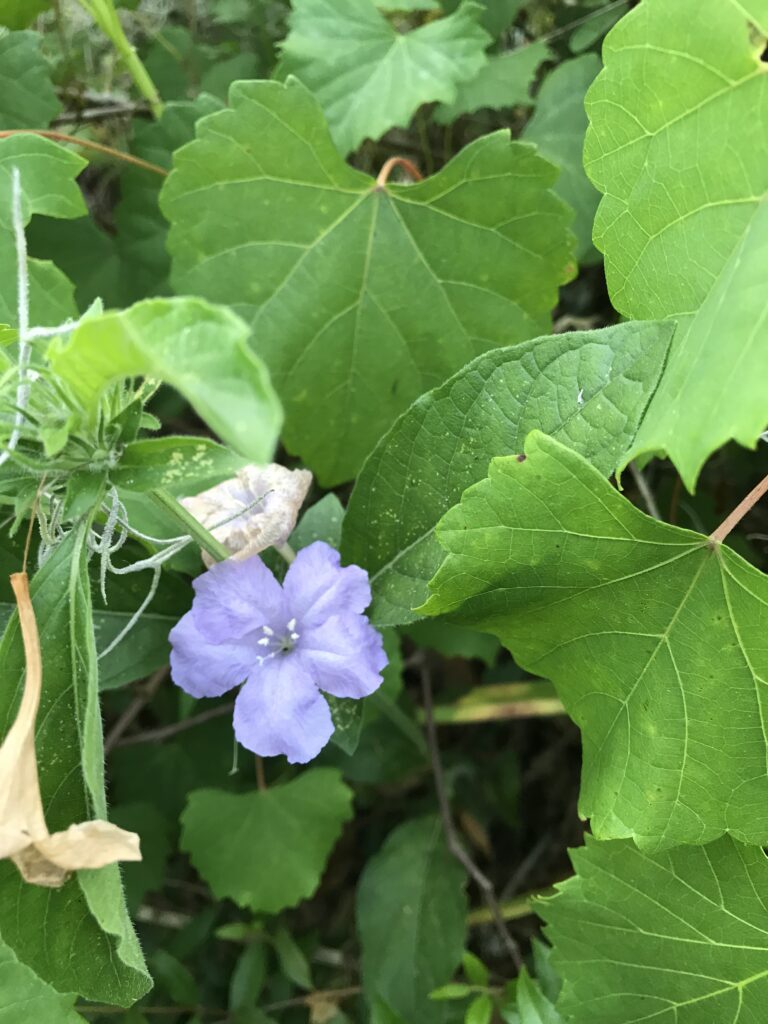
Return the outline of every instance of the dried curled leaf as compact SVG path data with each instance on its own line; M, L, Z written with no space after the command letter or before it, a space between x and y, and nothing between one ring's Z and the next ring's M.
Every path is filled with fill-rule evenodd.
M184 498L181 503L194 517L213 533L214 537L228 549L235 560L244 560L268 548L285 544L296 525L297 516L312 482L312 474L306 470L290 470L278 464L271 464L266 466L249 465L240 470L235 477L225 481L193 497ZM209 567L214 561L204 552L203 559Z
M139 837L105 821L90 821L70 826L67 830L50 835L46 825L39 785L35 747L35 725L42 685L42 663L38 631L26 571L10 577L17 603L26 661L26 673L24 691L17 715L0 749L0 858L12 858L26 882L47 887L61 887L71 871L87 868L97 868L121 860L140 860Z

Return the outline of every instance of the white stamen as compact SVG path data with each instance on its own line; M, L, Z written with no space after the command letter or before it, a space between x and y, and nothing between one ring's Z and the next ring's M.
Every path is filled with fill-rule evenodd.
M274 631L271 627L267 625L263 625L261 628L263 633L267 636L270 637L274 635Z
M258 639L257 644L261 646L269 646L271 641L270 641L269 637L263 637L263 638Z
M294 631L290 633L290 638L292 641L296 641L300 638L300 634L298 634L298 633Z
M294 631L296 629L297 619L293 618L287 622L287 627L290 632Z

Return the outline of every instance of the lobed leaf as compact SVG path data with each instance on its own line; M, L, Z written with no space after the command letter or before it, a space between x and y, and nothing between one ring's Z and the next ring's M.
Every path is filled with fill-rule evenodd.
M571 1024L639 1024L650 1020L683 1024L748 1024L762 1020L768 994L768 931L766 927L766 902L768 898L768 865L764 851L723 838L704 847L687 846L651 856L626 841L599 843L587 836L586 847L570 852L576 876L559 885L557 895L537 902L538 911L548 924L547 933L555 945L554 961L564 977L564 988L558 1006Z
M605 68L586 97L591 126L586 138L585 167L602 196L595 224L595 243L605 254L609 288L614 306L624 316L636 318L674 317L679 323L665 376L629 456L658 452L670 455L690 491L707 456L730 439L753 447L768 420L764 382L768 374L768 312L764 284L768 245L768 67L761 59L768 34L768 0L645 0L613 28L604 45Z
M282 45L285 70L297 75L317 98L327 118L333 138L343 155L357 148L365 138L377 139L394 126L406 127L421 104L437 101L452 103L456 100L458 84L474 77L486 63L484 51L491 39L477 22L482 9L475 2L462 2L455 13L402 33L378 9L374 0L294 0L289 21L290 31Z
M597 331L562 334L494 351L475 360L439 388L423 396L393 425L364 465L351 497L344 523L342 551L344 559L369 570L373 591L372 619L380 625L408 624L421 616L412 610L428 598L428 583L445 556L434 534L434 527L467 487L483 478L492 457L521 452L526 434L535 427L562 439L594 463L606 476L618 466L633 439L662 373L673 326L650 323L629 323Z
M176 153L174 169L162 191L161 206L172 224L169 239L175 288L231 304L253 324L255 348L265 360L287 411L284 441L329 486L351 478L394 418L420 395L481 352L547 331L559 283L569 275L568 211L549 189L554 179L551 168L526 145L511 142L504 131L470 144L436 175L419 184L382 186L344 163L333 146L315 99L295 80L285 85L263 82L237 83L231 91L231 108L198 121L198 139Z
M765 724L765 682L768 677L768 580L733 551L698 534L651 519L632 505L588 462L553 439L535 432L527 439L525 461L507 457L492 461L489 478L469 490L438 526L438 538L449 554L432 583L433 595L423 609L430 614L449 613L461 622L497 634L525 670L552 679L568 712L582 731L584 757L580 811L600 839L632 837L645 849L656 850L682 843L707 843L727 831L745 842L768 843L768 741Z

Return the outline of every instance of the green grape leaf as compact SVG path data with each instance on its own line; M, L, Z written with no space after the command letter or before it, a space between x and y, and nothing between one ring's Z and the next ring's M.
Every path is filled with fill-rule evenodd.
M442 386L422 397L395 423L365 463L350 500L344 524L342 549L343 560L364 566L370 574L374 598L370 616L379 625L408 624L421 616L412 610L428 598L428 583L445 556L433 533L437 522L458 500L465 489L485 477L491 457L520 453L529 430L540 429L567 442L607 475L614 470L630 446L662 372L673 326L653 323L630 323L595 331L557 335L498 350L476 359Z
M554 188L558 195L576 211L572 228L578 240L576 255L581 264L591 264L600 260L592 241L593 224L600 196L585 174L582 157L585 135L588 123L584 105L585 94L601 67L599 58L592 53L559 64L545 79L537 97L535 112L523 131L522 139L536 144L541 155L559 167L561 172Z
M377 8L373 0L294 0L289 21L290 31L283 44L283 69L297 75L315 94L326 115L333 139L344 154L356 149L365 138L377 139L394 126L407 127L416 110L423 104L436 101L455 102L458 84L474 77L487 62L484 51L491 39L478 23L480 7L473 2L463 2L455 13L402 34Z
M449 554L432 583L433 595L423 610L454 615L461 622L497 634L522 668L552 680L567 711L582 730L584 757L580 811L598 838L633 838L646 850L711 841L726 831L747 842L768 844L768 776L762 684L768 673L768 579L729 548L700 535L651 519L626 500L593 466L555 440L535 431L526 441L526 459L498 458L491 463L489 478L467 491L438 527L438 539Z
M90 421L98 415L101 399L108 386L124 378L143 375L163 380L176 388L212 429L244 456L258 462L270 461L281 422L280 409L262 362L247 348L248 327L232 312L197 299L148 299L126 310L95 315L83 321L67 338L54 339L47 352L51 367L62 378Z
M429 999L430 993L449 981L462 959L466 936L466 917L465 872L446 847L440 820L430 817L406 822L391 832L381 849L367 864L359 882L357 894L357 926L362 948L363 990L371 1004L377 999L406 1021L417 1021L421 1024L437 1024L447 1019L450 1012L443 1003Z
M517 980L516 993L520 1024L565 1024L563 1017L543 993L538 983L531 978L526 968L523 968Z
M62 995L41 979L27 966L19 961L12 950L0 940L0 1024L18 1024L22 1021L38 1024L84 1024L85 1019L73 1010L75 995Z
M0 139L0 283L0 322L17 325L17 264L12 221L12 168L17 167L20 173L23 218L25 225L34 213L59 218L78 218L88 211L75 179L87 163L81 157L46 139L28 133ZM28 259L30 323L43 326L57 324L76 314L72 284L57 267L47 261Z
M265 359L286 409L285 443L329 486L354 477L363 459L399 413L417 397L484 350L547 332L558 284L568 277L571 239L566 208L549 190L555 172L526 145L510 142L507 132L490 134L465 148L436 175L419 184L378 187L373 179L345 165L334 148L315 100L298 81L287 83L236 83L231 94L231 108L198 121L198 139L176 153L175 168L164 186L160 205L172 224L169 240L176 289L231 304L253 324L256 350Z
M480 18L481 24L495 39L510 27L515 20L519 11L527 0L477 0L483 9ZM459 6L460 0L443 0L443 6L446 11L451 12Z
M118 465L109 472L110 481L120 488L141 492L161 488L174 495L185 496L196 494L236 474L245 464L245 459L206 437L168 436L138 439L124 446Z
M547 923L547 934L555 946L553 958L565 981L558 1007L572 1024L638 1024L652 1021L688 1024L749 1024L763 1020L768 996L768 933L766 929L766 902L768 898L768 862L763 851L723 838L705 847L686 846L653 856L642 852L628 841L600 843L587 836L585 848L571 851L576 876L559 885L555 896L537 901L537 910Z
M515 106L532 106L534 101L529 92L538 68L550 56L546 43L533 43L515 50L492 56L475 77L459 85L456 98L452 103L439 105L433 115L437 124L447 124L461 116L486 108L498 110Z
M61 109L51 78L51 69L40 50L42 39L41 34L31 31L9 32L0 39L0 130L23 128L46 128ZM0 23L5 24L3 8L0 4ZM9 13L18 22L21 11Z
M165 246L168 225L159 208L158 200L163 178L141 168L127 167L121 174L120 182L121 198L115 209L116 250L127 271L122 274L123 299L120 304L128 304L147 297L169 294L171 290L169 281L170 259ZM221 102L208 95L201 95L191 102L167 103L159 121L135 121L131 151L135 156L170 170L173 152L193 138L195 123L201 117L222 108Z
M39 627L44 678L36 735L40 785L47 824L52 833L93 817L106 818L103 770L103 750L85 540L89 524L86 520L77 525L52 553L32 580L31 593ZM80 872L57 891L26 884L9 861L0 862L0 932L17 957L46 982L61 992L75 992L90 1000L128 1006L151 987L137 940L128 919L117 865ZM0 688L0 721L5 735L14 715L26 670L17 617L13 614L0 645L3 684Z
M679 324L665 375L629 457L662 451L672 459L690 491L709 453L731 439L753 447L768 419L764 382L768 376L768 310L764 286L768 247L768 75L761 59L768 33L768 0L676 0L645 0L616 25L604 42L605 68L589 91L586 104L591 123L585 145L585 167L602 196L595 223L595 244L604 252L610 293L616 310L629 318L675 318Z
M181 819L182 829L181 848L190 855L193 865L219 899L227 898L255 912L276 913L312 896L318 887L329 856L341 833L343 824L352 818L352 792L341 780L340 773L330 768L311 768L291 781L265 790L236 795L213 789L198 790L191 793Z

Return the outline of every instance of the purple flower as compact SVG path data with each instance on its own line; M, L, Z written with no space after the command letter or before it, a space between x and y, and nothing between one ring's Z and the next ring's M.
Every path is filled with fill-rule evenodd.
M374 692L382 682L381 672L387 663L380 634L370 624L363 613L372 599L367 573L357 566L341 567L339 553L321 541L300 550L281 586L257 555L245 561L228 560L217 564L194 581L195 597L191 609L170 632L172 679L181 688L197 698L218 696L245 681L235 701L234 727L237 740L248 749L263 756L285 754L291 763L304 763L315 757L329 740L334 730L329 707L320 690L340 698L362 698Z

